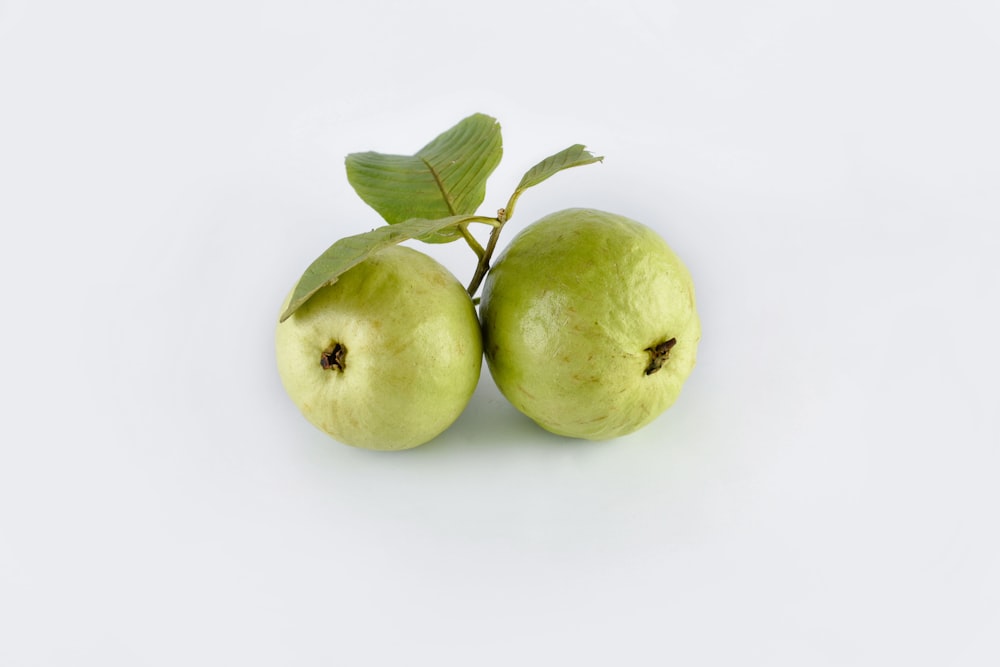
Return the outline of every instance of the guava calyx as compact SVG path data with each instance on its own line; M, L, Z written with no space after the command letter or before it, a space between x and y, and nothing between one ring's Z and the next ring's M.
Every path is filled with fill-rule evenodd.
M669 357L671 349L678 343L676 338L669 339L644 350L650 354L650 361L644 372L647 376L655 373L660 370Z
M337 372L343 372L346 368L346 358L347 350L345 346L338 342L333 342L321 353L320 364L324 370L333 370Z

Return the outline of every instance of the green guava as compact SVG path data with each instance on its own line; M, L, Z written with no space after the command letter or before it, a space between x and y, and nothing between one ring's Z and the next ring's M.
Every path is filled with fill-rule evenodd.
M695 364L700 329L691 274L661 236L647 226L621 216L592 209L569 209L541 218L514 237L485 278L480 308L484 349L490 371L498 388L515 407L551 433L594 440L614 438L644 427L674 403Z
M276 329L277 364L284 388L306 418L314 425L342 443L373 450L406 450L427 442L448 428L465 408L477 384L482 366L481 334L474 306L465 289L447 269L429 256L407 247L393 246L376 253L341 275L334 284L323 287Z

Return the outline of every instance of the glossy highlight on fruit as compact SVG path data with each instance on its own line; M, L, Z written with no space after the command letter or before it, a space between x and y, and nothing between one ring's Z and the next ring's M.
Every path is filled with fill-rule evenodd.
M432 258L408 247L392 246L374 254L341 275L335 283L322 288L277 327L275 337L278 370L287 393L310 422L342 443L374 450L401 450L424 444L448 428L465 408L478 382L482 363L481 335L474 307L465 289L449 271Z
M644 427L674 403L694 366L701 333L691 276L682 262L655 230L622 216L591 209L567 209L545 217L526 228L510 242L485 279L480 309L486 358L495 383L511 403L545 429L566 436L596 440L614 438Z

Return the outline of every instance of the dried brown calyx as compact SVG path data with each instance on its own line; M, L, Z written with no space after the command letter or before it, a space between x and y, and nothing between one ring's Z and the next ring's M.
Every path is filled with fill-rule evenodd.
M347 352L346 347L334 341L321 355L320 364L324 370L334 370L342 373L345 369L345 360Z
M645 351L649 353L650 357L649 363L644 371L645 375L650 375L657 372L669 358L670 352L677 342L676 338L671 338L647 349Z

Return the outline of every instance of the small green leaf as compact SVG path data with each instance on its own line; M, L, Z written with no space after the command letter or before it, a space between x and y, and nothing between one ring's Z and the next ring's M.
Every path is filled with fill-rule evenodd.
M361 198L374 209L391 225L413 218L436 219L458 215L474 214L485 198L486 181L502 158L502 143L499 125L495 118L482 114L475 114L464 119L429 143L411 156L366 152L349 154L346 159L346 169L349 182ZM452 228L422 240L452 241L460 235Z
M511 217L515 202L525 190L539 184L560 171L573 167L595 163L603 160L603 156L595 156L588 151L580 144L575 144L541 161L526 172L511 197L505 210L507 219Z
M393 245L478 219L483 220L477 216L459 215L434 220L415 218L390 226L382 226L368 232L341 238L320 255L305 271L294 289L289 304L280 317L280 322L284 321L322 287L335 283L340 275L380 250Z

